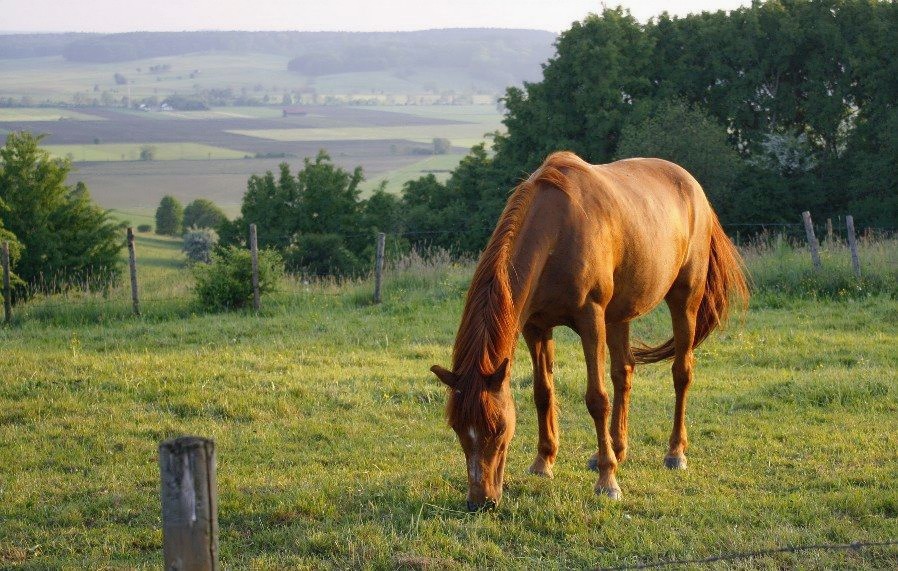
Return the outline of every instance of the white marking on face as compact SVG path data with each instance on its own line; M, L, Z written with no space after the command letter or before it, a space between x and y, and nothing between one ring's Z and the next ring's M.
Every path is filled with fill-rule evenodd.
M468 431L468 434L473 444L473 449L468 459L468 469L471 480L476 482L480 480L481 476L481 472L479 462L479 456L477 452L477 449L479 445L478 440L478 436L474 428L470 427Z

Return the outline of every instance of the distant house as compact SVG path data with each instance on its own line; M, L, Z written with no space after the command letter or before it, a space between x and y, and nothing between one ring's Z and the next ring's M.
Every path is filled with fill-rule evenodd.
M287 117L294 116L294 117L303 116L307 115L307 111L303 107L297 106L289 106L283 108L283 117Z

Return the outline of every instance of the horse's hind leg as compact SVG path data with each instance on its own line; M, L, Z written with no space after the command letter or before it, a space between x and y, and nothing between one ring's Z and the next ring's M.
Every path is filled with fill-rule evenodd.
M543 330L527 324L523 332L528 345L533 363L534 400L538 417L539 442L537 455L529 470L531 473L551 478L553 476L552 467L555 461L558 449L558 430L553 377L554 345L551 329Z
M614 396L610 432L613 448L618 462L623 462L626 458L628 446L628 412L631 387L635 364L635 360L630 347L629 334L630 324L628 322L607 325L607 342L609 350L611 370L611 377L614 388Z
M685 469L687 464L685 454L688 444L685 416L687 393L692 382L694 361L693 347L696 325L696 318L701 300L702 288L676 287L668 293L667 299L672 321L675 353L672 368L672 373L675 392L675 403L673 429L669 441L669 448L664 460L665 466L672 469Z

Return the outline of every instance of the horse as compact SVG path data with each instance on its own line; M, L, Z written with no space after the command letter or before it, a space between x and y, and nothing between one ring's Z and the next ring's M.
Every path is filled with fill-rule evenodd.
M734 300L747 307L749 293L741 257L724 232L699 183L684 168L662 159L634 158L593 166L573 153L564 151L550 154L540 167L514 189L477 264L466 298L453 350L451 371L435 364L430 370L447 386L446 419L457 435L466 457L468 486L467 505L470 511L497 507L502 495L505 462L517 419L509 374L519 331L523 334L532 359L534 400L538 419L538 452L528 472L551 479L560 444L553 376L554 346L552 328L566 325L580 336L586 364L585 405L595 424L598 448L586 464L599 475L593 490L614 500L622 498L615 474L628 452L628 410L635 365L670 360L675 394L673 427L663 464L670 469L686 469L687 435L685 417L687 391L693 380L694 349L725 321ZM663 302L669 307L673 337L655 347L630 344L630 322ZM604 384L605 344L610 354L610 374L614 388L613 408Z

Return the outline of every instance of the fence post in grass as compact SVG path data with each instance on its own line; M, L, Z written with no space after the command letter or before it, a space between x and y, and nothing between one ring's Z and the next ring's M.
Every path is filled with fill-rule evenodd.
M804 225L811 254L813 265L815 269L820 269L821 263L819 253L819 244L816 239L809 211L804 211L802 214Z
M252 265L253 308L256 312L260 310L259 272L257 234L257 229L256 224L250 224L249 231L250 229L250 246Z
M12 319L11 296L10 260L9 253L9 245L5 240L2 244L2 252L0 252L0 262L2 262L2 281L4 305L4 323L10 323Z
M158 456L161 476L161 490L164 570L169 571L213 571L218 569L218 541L216 459L214 441L204 438L187 436L168 440L160 443Z
M852 265L854 273L859 279L861 276L861 272L855 232L853 216L848 214L846 217L847 235L848 243L851 255Z
M826 225L827 237L826 239L828 244L832 244L834 239L833 232L833 226L831 218L827 218Z
M374 303L381 303L382 299L382 278L385 247L385 233L380 232L377 236L376 247L375 272Z
M127 231L127 241L129 256L129 264L131 287L132 304L133 314L139 317L140 311L137 274L136 255L133 228L128 226Z

